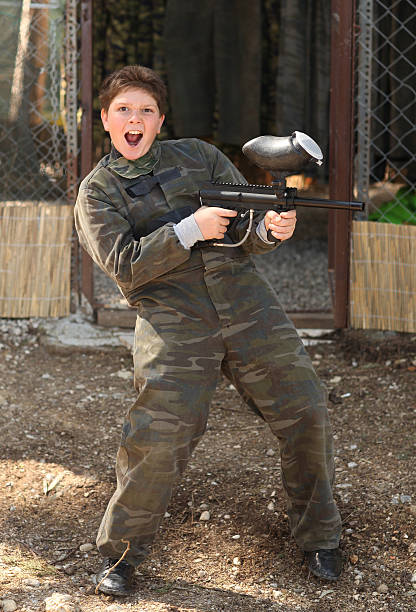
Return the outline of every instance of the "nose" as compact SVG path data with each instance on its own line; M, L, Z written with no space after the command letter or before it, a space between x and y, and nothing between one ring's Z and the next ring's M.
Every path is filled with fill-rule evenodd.
M129 119L130 122L135 122L140 121L140 111L138 110L133 109L131 112Z

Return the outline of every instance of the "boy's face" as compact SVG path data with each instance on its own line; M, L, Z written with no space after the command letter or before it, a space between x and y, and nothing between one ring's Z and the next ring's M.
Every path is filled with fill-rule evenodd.
M136 88L131 88L120 91L113 99L107 111L101 109L101 118L105 130L109 132L112 142L121 155L129 160L138 159L147 153L160 130L164 120L164 115L161 115L156 101L151 94L142 89Z

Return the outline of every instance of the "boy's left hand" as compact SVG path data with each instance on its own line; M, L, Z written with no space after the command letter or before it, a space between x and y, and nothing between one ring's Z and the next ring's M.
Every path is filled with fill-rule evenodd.
M271 230L273 236L281 241L289 239L294 233L296 222L296 210L290 210L279 214L272 210L270 210L265 214L264 221L266 230Z

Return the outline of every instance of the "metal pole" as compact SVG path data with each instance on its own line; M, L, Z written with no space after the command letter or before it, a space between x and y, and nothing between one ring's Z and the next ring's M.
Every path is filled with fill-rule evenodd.
M374 17L373 12L373 0L358 0L358 15L359 21L358 44L358 63L357 70L358 74L357 109L357 149L355 161L355 172L358 198L367 204L367 211L354 218L366 219L368 215L369 191L370 165L371 103L372 61L372 41Z
M66 85L66 115L67 137L66 145L67 167L67 197L70 202L74 202L76 197L78 177L78 169L77 165L78 151L78 138L77 115L78 104L77 97L78 86L77 77L77 12L76 8L77 0L67 0L66 5L66 59L65 63Z
M355 0L331 0L331 52L330 123L330 198L336 200L352 200L353 152L353 80L354 72L353 51L355 7ZM330 211L329 216L328 245L328 271L333 294L334 322L336 328L344 328L348 326L349 284L350 240L351 211Z
M93 86L92 80L93 62L92 31L93 7L93 0L82 0L81 5L81 101L82 109L81 132L81 178L83 178L91 171L93 163ZM91 306L93 306L94 298L93 271L93 263L90 257L83 248L81 250L81 289L83 294Z

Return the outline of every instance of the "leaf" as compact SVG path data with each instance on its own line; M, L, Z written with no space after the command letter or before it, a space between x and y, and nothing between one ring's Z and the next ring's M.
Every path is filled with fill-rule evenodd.
M56 476L50 483L46 477L43 481L43 491L45 495L48 495L50 491L52 491L59 483L63 478L65 473L61 473Z

